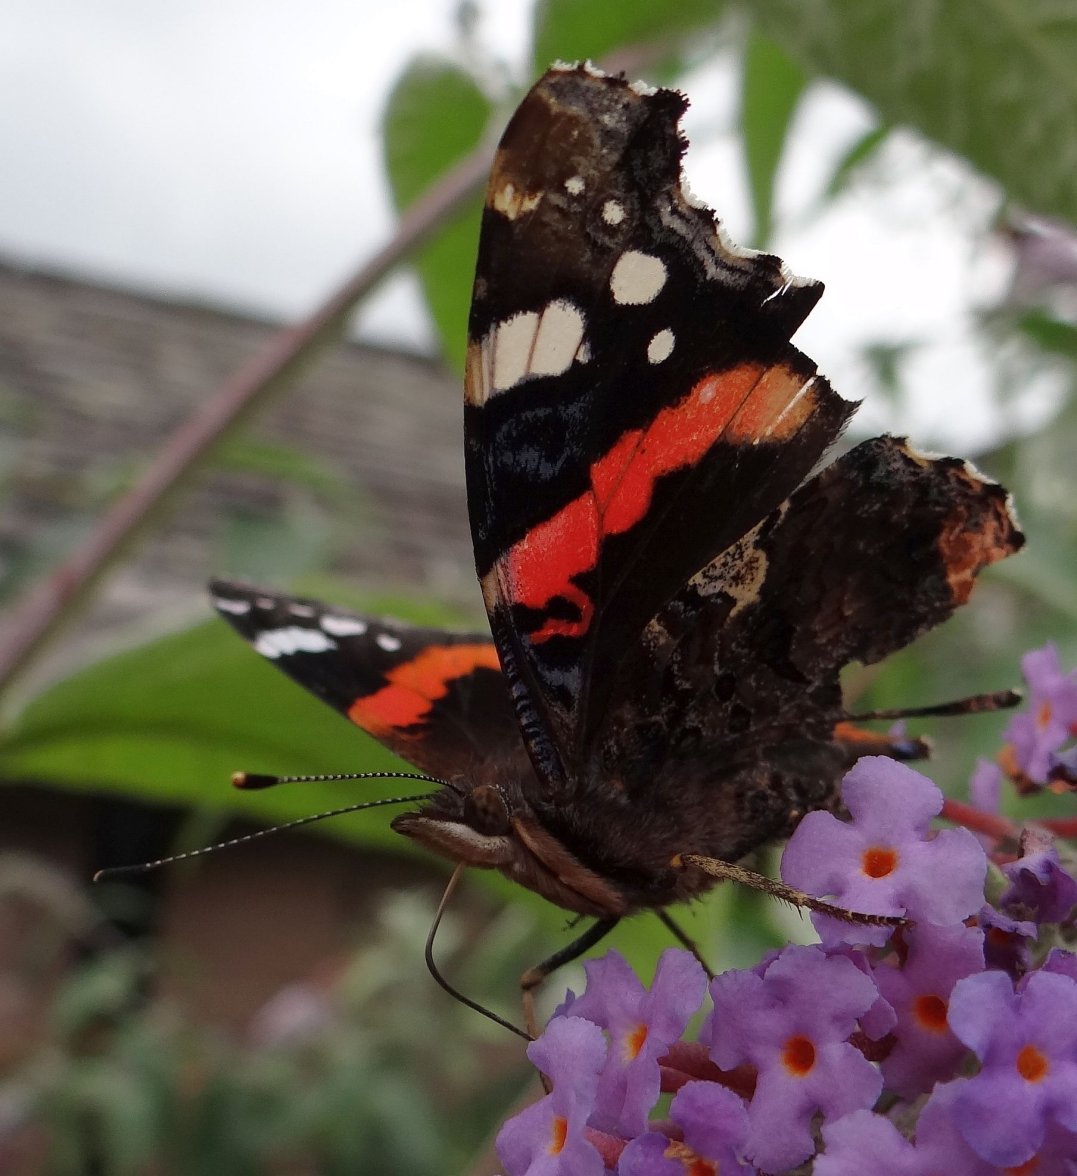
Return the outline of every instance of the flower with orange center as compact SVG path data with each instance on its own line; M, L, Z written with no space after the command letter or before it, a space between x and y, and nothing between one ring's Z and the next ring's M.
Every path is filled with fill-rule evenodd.
M495 1143L506 1172L575 1176L601 1176L606 1169L601 1156L586 1134L597 1092L599 1072L606 1059L608 1045L600 1028L586 1020L569 1016L554 1017L541 1037L528 1046L528 1057L552 1082L552 1091L503 1125Z
M880 1024L870 1035L890 1032L891 1047L881 1064L887 1088L910 1100L919 1097L953 1075L968 1051L950 1030L947 1018L950 994L960 978L981 972L984 967L984 934L980 929L959 925L938 928L924 922L905 932L906 955L900 967L894 959L878 963L871 971L881 995L893 1012L893 1025Z
M802 1078L811 1072L815 1064L816 1056L815 1047L808 1037L801 1035L797 1035L787 1040L781 1052L781 1060L787 1072L797 1078Z
M746 1064L756 1068L757 1082L748 1107L750 1128L745 1144L745 1157L765 1172L782 1172L803 1162L814 1150L812 1127L817 1113L826 1121L873 1104L883 1084L879 1071L848 1040L879 996L872 979L847 958L827 955L818 947L787 947L760 972L756 970L724 973L710 983L715 1012L709 1026L711 1059L725 1071Z
M927 1032L940 1034L947 1031L947 1002L941 997L935 994L924 994L916 998L913 1004L914 1014L917 1024Z
M679 1090L670 1104L669 1120L673 1127L654 1128L629 1142L617 1165L618 1176L736 1176L755 1172L742 1161L743 1142L748 1128L748 1118L743 1100L726 1088L710 1081L690 1081Z
M645 1130L649 1113L659 1096L661 1084L660 1058L680 1039L692 1015L698 1011L706 993L707 981L701 965L684 951L669 950L660 958L650 991L645 988L621 955L615 951L585 964L587 987L582 995L570 999L561 1011L590 1020L609 1034L611 1046L600 1077L592 1127L612 1135L627 1139Z
M1050 1063L1043 1051L1033 1044L1025 1044L1018 1052L1015 1065L1018 1072L1026 1082L1037 1083L1044 1080L1050 1069Z
M644 1023L640 1023L627 1033L623 1039L623 1051L626 1061L632 1061L637 1058L648 1036L648 1026Z
M1069 974L1040 970L1029 973L1015 989L1008 975L990 970L959 981L951 994L949 1020L953 1033L970 1048L980 1061L980 1071L960 1083L954 1106L954 1120L968 1143L983 1159L1004 1169L1028 1163L1044 1146L1050 1131L1077 1133L1077 981Z
M671 1140L665 1151L666 1158L676 1160L680 1163L686 1176L717 1176L718 1171L716 1163L702 1158L692 1149L682 1142Z
M871 846L863 851L861 869L867 877L875 879L883 878L894 872L899 862L898 853L890 847Z
M1028 711L1014 715L1004 732L1003 767L1013 778L1027 781L1029 786L1043 786L1049 782L1053 757L1077 730L1077 670L1063 672L1057 649L1052 643L1042 648L1031 651L1021 659L1022 672L1028 685L1030 697Z
M790 839L782 858L782 878L790 885L845 908L869 914L905 917L938 925L958 924L982 906L986 856L974 835L964 828L932 830L932 822L942 809L943 796L931 781L906 765L885 757L870 756L861 758L843 779L842 796L852 820L844 822L825 810L807 813ZM824 943L884 944L892 930L812 913L812 920Z
M550 1129L550 1140L547 1150L551 1155L559 1155L563 1149L567 1138L568 1130L568 1120L562 1116L556 1115L552 1119Z

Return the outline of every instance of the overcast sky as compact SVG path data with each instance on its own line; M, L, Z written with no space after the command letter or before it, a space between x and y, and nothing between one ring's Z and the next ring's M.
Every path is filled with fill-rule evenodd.
M0 257L285 319L304 314L386 237L393 225L380 163L379 118L393 79L416 51L444 51L454 44L454 0L182 0L6 0L0 54ZM991 189L908 139L887 156L892 184L861 184L822 216L814 216L815 199L837 155L871 124L867 110L834 87L820 87L802 112L779 195L787 223L777 245L794 270L826 281L827 294L797 339L851 399L864 394L854 348L865 340L934 340L911 367L916 423L931 441L961 436L964 448L987 440L998 426L976 391L987 375L963 324L972 306L990 301L1006 280L1006 258L979 236L998 201ZM718 209L735 239L749 223L734 135L735 77L728 61L698 71L683 82L690 98L688 174L694 191ZM415 290L400 277L360 314L365 337L429 348L430 336ZM530 5L520 0L491 0L485 6L480 34L514 72L523 73ZM861 416L866 425L905 428L876 396Z

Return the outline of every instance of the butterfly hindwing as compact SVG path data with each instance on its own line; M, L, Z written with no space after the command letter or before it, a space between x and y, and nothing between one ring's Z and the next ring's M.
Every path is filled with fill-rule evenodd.
M960 459L922 455L901 438L882 437L861 443L808 481L775 511L691 579L651 623L620 669L603 735L603 760L592 766L592 775L638 773L640 757L631 736L646 727L653 755L677 763L687 754L722 763L769 755L773 748L807 739L828 742L845 716L838 674L849 662L875 663L949 617L967 599L979 570L1019 549L1023 543L1006 491Z
M464 774L508 745L519 745L520 737L495 648L488 635L452 633L366 617L312 600L297 598L230 581L215 581L210 588L217 611L259 652L289 676L417 768L442 777Z

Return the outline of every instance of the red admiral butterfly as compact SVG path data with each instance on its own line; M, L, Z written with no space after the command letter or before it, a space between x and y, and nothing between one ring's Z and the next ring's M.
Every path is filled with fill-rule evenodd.
M788 340L821 296L821 284L792 276L777 257L735 248L681 182L683 95L645 87L581 66L552 68L525 97L500 140L487 191L471 315L465 389L466 471L476 562L493 637L416 629L229 582L212 585L218 610L259 652L407 761L447 782L436 798L394 819L392 827L457 863L495 869L567 909L599 920L584 936L524 978L525 987L595 942L622 917L691 898L715 884L704 858L733 863L765 841L787 835L804 812L834 804L840 777L866 751L910 755L919 746L852 728L842 702L838 673L849 661L875 662L940 622L968 599L977 572L1023 545L1006 492L959 459L923 455L895 436L865 441L809 477L854 411Z

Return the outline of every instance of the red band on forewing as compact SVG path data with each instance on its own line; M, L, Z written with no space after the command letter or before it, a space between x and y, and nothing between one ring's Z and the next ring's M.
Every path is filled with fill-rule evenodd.
M357 699L348 709L348 717L359 726L377 738L386 738L423 721L437 700L445 696L454 680L467 676L479 668L501 669L495 646L491 643L462 643L453 645L430 646L408 661L394 668L386 675L387 684L375 692Z
M593 605L588 596L569 581L571 577L596 565L599 546L599 521L593 496L586 493L570 503L550 519L538 525L510 550L501 562L507 582L509 602L540 608L559 595L567 598L579 609L579 621L549 619L530 639L534 642L541 642L555 635L575 636L585 631L589 624Z
M590 468L591 490L575 499L513 546L499 562L508 602L540 610L559 596L578 609L577 619L548 618L529 640L538 644L556 635L581 637L590 626L594 603L571 579L596 567L603 538L627 531L643 519L650 508L656 483L661 476L697 463L723 435L739 443L775 432L786 435L785 421L775 428L806 382L784 367L765 369L758 363L746 363L729 370L704 376L681 401L662 410L645 430L631 430L622 435L608 452L595 461ZM789 425L799 425L810 410L812 398L805 396L802 408L790 415Z
M814 409L816 399L810 392L815 377L805 377L784 366L775 365L764 371L730 422L725 436L728 440L739 443L752 443L764 440L781 441L787 440L797 432Z

